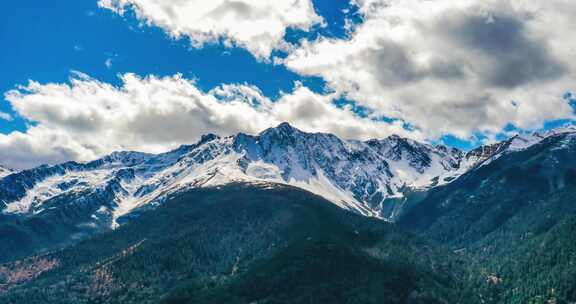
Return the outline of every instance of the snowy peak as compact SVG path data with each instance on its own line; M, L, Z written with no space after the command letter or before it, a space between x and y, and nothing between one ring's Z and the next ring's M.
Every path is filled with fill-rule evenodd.
M536 132L532 134L520 134L513 136L506 140L494 144L481 146L465 154L465 159L474 161L480 163L506 153L524 150L537 144L548 138L565 134L576 133L576 126L570 125L542 132Z
M542 132L537 132L533 134L534 137L538 137L543 139L552 136L568 133L576 133L576 125L567 125L561 127Z
M298 133L304 133L298 129L294 127L289 123L288 122L284 122L275 127L270 128L262 132L260 135L263 135L270 132L279 133L289 134Z
M2 178L13 173L14 171L5 167L1 166L0 167L0 178Z
M488 164L493 161L506 154L517 152L528 149L552 137L565 135L576 134L576 126L566 126L550 130L543 132L536 132L532 134L521 134L515 135L503 141L492 144L480 146L468 152L462 154L458 170L453 173L452 175L447 177L447 180L451 181L469 171L473 170L478 167Z
M426 170L435 165L435 162L440 162L446 171L457 168L462 152L456 149L450 149L444 146L433 146L425 144L412 140L400 137L395 134L383 140L372 140L365 142L370 146L375 148L389 160L398 162L404 161L420 173L424 173Z
M509 140L508 141L501 142L489 145L484 145L470 151L465 155L465 160L472 160L476 162L481 162L487 159L507 150L510 144Z
M44 166L11 174L0 179L0 210L6 216L36 216L66 208L71 211L78 207L84 217L80 225L86 225L86 218L90 218L90 225L97 227L116 227L135 210L156 206L172 194L199 187L213 187L234 182L289 184L304 189L324 197L343 208L366 215L393 220L401 208L407 192L425 189L450 182L469 171L501 155L528 148L548 137L576 131L574 127L528 136L516 136L499 143L483 146L466 153L459 150L440 145L431 145L395 136L379 140L359 141L343 140L331 134L303 132L284 122L277 127L268 129L257 135L239 134L223 138L213 134L204 135L196 144L182 146L168 153L152 154L136 152L116 152L98 160L86 163L70 162L54 166Z
M89 163L89 165L96 167L109 167L107 168L117 167L136 166L143 163L153 156L152 154L143 153L139 152L125 151L121 151L119 152L115 152L99 160Z
M83 164L71 162L55 166L43 166L0 181L0 188L5 190L0 196L4 203L3 214L37 214L47 211L53 203L66 199L67 205L75 205L90 198L91 217L115 226L120 218L139 208L160 202L170 194L192 188L216 186L232 182L270 182L294 185L325 197L343 208L367 215L387 218L384 203L389 198L399 198L406 187L422 187L428 185L435 176L453 168L456 161L441 149L398 138L370 142L344 141L331 134L303 132L285 123L277 127L268 129L255 136L243 134L222 138L212 134L204 135L197 144L182 146L173 151L157 155L135 152L117 152L98 160Z

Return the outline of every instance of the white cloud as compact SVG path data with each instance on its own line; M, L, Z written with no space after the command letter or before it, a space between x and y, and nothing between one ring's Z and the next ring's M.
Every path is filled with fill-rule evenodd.
M29 82L27 86L7 93L6 97L18 115L34 123L27 131L0 135L0 157L8 166L19 168L68 160L89 160L116 150L164 151L180 144L193 142L206 131L226 135L238 132L255 133L286 120L306 131L334 133L345 138L378 138L394 133L418 139L435 139L448 133L465 139L480 131L490 139L510 123L525 129L538 128L544 121L556 119L574 119L574 111L562 97L565 91L574 91L576 40L570 38L576 25L576 7L571 0L534 1L530 0L354 0L364 17L361 25L345 22L350 38L342 39L320 37L314 41L303 41L300 46L287 45L283 38L288 27L294 27L306 30L324 21L315 13L311 0L166 1L158 0L99 0L99 5L120 14L132 9L141 21L162 28L174 38L188 37L195 46L216 42L245 48L260 59L267 60L274 49L285 49L291 54L285 59L273 58L275 64L284 64L296 73L322 77L335 92L323 95L315 93L300 84L274 101L264 96L258 88L244 84L223 85L206 92L198 89L194 82L179 76L142 78L132 74L122 75L122 85L118 87L78 74L67 84ZM382 116L398 119L391 124L360 117L350 107L338 108L331 102L342 95L374 111L373 117ZM416 126L415 131L405 131L404 122Z
M287 28L292 27L306 30L312 26L321 23L322 19L316 14L311 0L238 0L234 1L222 0L190 0L186 1L144 0L99 0L98 5L122 15L128 9L135 11L138 18L148 24L161 27L174 38L189 37L194 46L198 47L209 42L216 42L221 40L226 44L233 44L247 49L258 58L267 59L273 50L287 47L283 39Z
M2 120L9 121L13 121L14 119L9 113L3 112L0 111L0 119Z
M111 58L107 58L104 63L107 68L107 69L111 69L113 65L113 59Z
M323 77L331 88L380 114L408 122L420 129L431 139L447 133L466 138L478 131L491 134L499 132L510 122L521 128L537 128L546 120L574 118L573 110L562 97L565 91L574 89L576 42L571 31L576 27L576 6L568 0L533 1L525 0L470 0L448 1L416 0L355 0L365 20L353 29L349 39L333 39L323 38L310 42L305 42L284 61L287 67L301 74Z
M5 165L15 168L26 168L45 163L54 163L70 160L90 160L117 150L134 150L150 152L159 152L185 144L193 143L202 135L209 132L227 135L243 132L254 134L285 121L289 122L306 131L334 133L346 138L365 138L382 137L395 133L419 137L418 133L408 134L399 122L390 124L359 117L348 108L339 108L332 104L332 95L320 95L297 83L292 93L284 93L275 102L263 96L258 88L247 85L223 85L208 92L200 91L193 81L185 79L179 75L161 78L152 76L144 78L131 74L122 75L122 85L117 87L78 73L67 84L42 84L32 81L27 86L8 92L5 97L20 116L35 123L25 133L17 132L0 136L0 157Z

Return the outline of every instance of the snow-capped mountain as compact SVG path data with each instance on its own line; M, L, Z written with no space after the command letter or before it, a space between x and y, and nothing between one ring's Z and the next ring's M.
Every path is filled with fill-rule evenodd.
M461 166L467 171L477 165L482 165L497 158L506 153L524 150L538 143L547 138L558 135L569 133L576 133L576 126L570 125L568 126L561 127L543 132L537 132L530 134L515 135L503 141L494 144L481 146L465 154L464 162Z
M2 166L0 166L0 178L1 178L13 173L13 170L7 168Z
M340 207L365 215L392 220L398 211L398 204L407 192L447 183L477 166L507 152L523 149L559 132L576 132L574 129L565 129L547 133L513 137L508 140L465 153L457 149L426 144L395 136L379 140L362 141L342 140L332 134L306 133L284 123L277 127L268 129L256 136L241 133L234 136L222 137L210 134L205 136L196 144L183 146L173 151L157 155L135 152L117 152L98 160L87 163L70 162L53 166L44 166L11 174L0 179L0 209L4 216L32 217L51 212L62 212L68 216L74 214L79 216L78 225L92 229L107 229L118 226L135 209L155 206L171 194L197 187L213 187L234 182L267 183L280 183L296 186L324 197Z

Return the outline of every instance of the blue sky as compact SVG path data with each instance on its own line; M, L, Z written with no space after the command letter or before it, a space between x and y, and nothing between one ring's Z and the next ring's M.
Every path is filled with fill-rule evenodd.
M228 48L218 45L210 45L201 49L192 48L186 39L175 40L169 37L160 29L152 27L141 27L135 17L123 18L109 11L99 8L95 0L57 1L22 0L12 4L0 14L0 45L4 46L0 54L0 65L4 71L0 76L0 91L5 92L32 79L42 83L67 81L71 71L80 71L102 81L115 84L120 83L117 75L130 72L142 75L152 74L162 76L180 73L189 78L196 78L201 88L209 89L222 83L249 83L258 87L268 96L274 97L282 90L287 91L291 89L294 81L299 80L318 90L322 89L322 79L301 77L283 67L260 62L242 48ZM12 114L16 119L10 122L0 120L0 132L6 133L16 130L25 130L25 124L11 109L7 102L2 102L0 110ZM328 13L327 17L333 23L341 24L342 19L338 20L339 7L330 5L320 11ZM341 34L337 25L334 30L334 36ZM110 58L112 64L109 69L104 63Z
M144 26L133 16L121 17L107 10L99 8L95 0L58 1L48 2L36 0L23 0L12 4L0 13L0 45L4 46L0 55L0 64L4 72L0 76L0 91L5 92L33 80L43 83L54 82L66 82L70 76L71 71L80 71L102 81L115 84L120 83L117 75L129 72L144 75L152 74L162 76L180 73L189 78L195 78L201 88L209 89L223 83L247 83L257 86L269 97L276 97L280 91L288 91L292 89L294 81L300 81L317 91L323 91L323 80L317 77L302 77L280 65L274 65L257 60L243 48L228 48L215 44L200 48L191 48L188 39L172 39L159 28ZM325 19L329 26L315 31L314 35L321 33L326 36L345 37L343 8L351 8L347 0L315 1L315 8ZM0 131L5 134L15 130L25 131L26 124L11 108L7 102L2 102L0 110L10 114L16 119L10 122L0 120ZM287 32L287 39L294 41L298 38L313 36L301 31ZM111 67L106 66L106 60L111 60Z
M147 149L165 144L167 149L184 141L193 141L199 132L256 132L280 120L290 120L307 131L333 132L347 138L382 137L393 133L466 149L525 130L547 129L573 122L575 100L571 94L573 70L567 34L540 22L524 19L525 12L491 1L486 2L471 0L458 9L461 15L453 13L455 8L446 3L434 10L422 5L396 4L386 11L383 0L363 0L354 5L347 0L302 0L312 6L299 8L298 14L308 14L304 22L292 23L290 18L278 17L286 26L282 41L245 38L241 29L235 32L235 25L212 19L213 25L226 27L220 36L202 45L192 46L192 42L207 33L186 23L185 7L172 7L167 2L157 6L130 6L143 0L93 0L55 1L23 0L9 4L0 14L0 67L0 92L15 90L22 94L0 103L0 112L9 114L13 119L0 119L0 147L10 151L14 146L23 147L17 153L43 156L37 161L60 161L69 158L90 158L118 148ZM211 98L211 90L228 83L258 91L256 99L292 105L290 114L277 114L285 110L257 110L264 123L248 126L210 124L199 126L189 138L156 139L148 145L117 143L93 150L91 142L77 139L87 135L75 129L79 119L68 110L59 112L56 108L68 104L94 106L75 91L63 104L49 86L59 84L77 88L71 82L76 70L92 78L84 84L115 86L115 96L127 91L122 75L132 73L138 77L154 76L160 79L178 74ZM537 8L543 21L560 20L569 23L573 19L569 14L556 16L562 1L556 0ZM223 4L222 7L239 19L245 10L252 14L248 20L236 19L250 30L250 19L263 17L258 5L245 4L243 10L232 11ZM40 151L41 141L34 139L40 131L58 137L66 148L53 146L51 151ZM183 14L179 21L166 25L162 8ZM26 91L18 86L27 85L30 79L39 83L44 93ZM147 136L127 128L126 137L143 138ZM486 5L486 15L476 16L479 5ZM106 131L92 132L96 143ZM141 78L137 83L148 89L151 85ZM441 48L443 44L455 51L451 55ZM170 31L180 31L179 39L170 36ZM309 112L301 106L311 103ZM232 117L228 115L226 121L242 119ZM150 123L150 128L163 128ZM15 130L25 135L16 136Z

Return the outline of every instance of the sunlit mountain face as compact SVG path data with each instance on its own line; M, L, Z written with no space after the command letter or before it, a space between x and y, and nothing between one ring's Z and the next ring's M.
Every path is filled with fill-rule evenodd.
M576 5L570 1L468 0L455 2L416 0L249 0L228 1L92 0L53 3L26 0L4 4L0 20L0 90L4 102L0 102L0 304L75 303L391 303L576 304L576 158L576 98L574 94Z

